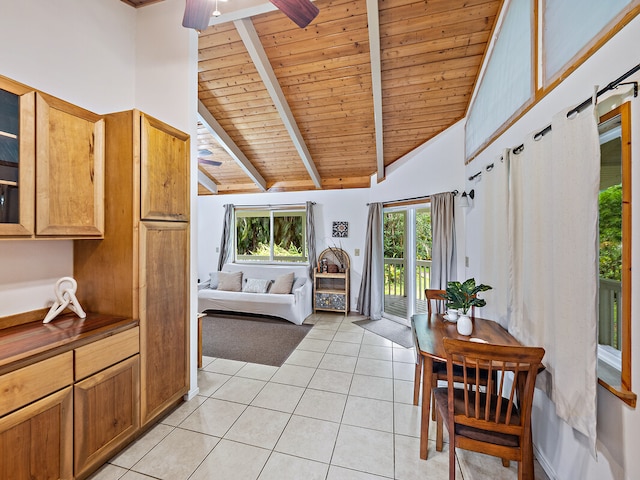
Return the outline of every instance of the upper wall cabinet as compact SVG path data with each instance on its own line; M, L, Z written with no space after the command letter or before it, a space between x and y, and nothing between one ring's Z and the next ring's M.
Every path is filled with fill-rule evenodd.
M189 178L189 136L182 132L146 115L141 114L141 219L146 220L189 221L189 182L185 182L185 178Z
M44 237L102 238L104 229L104 119L98 115L0 76L0 237L29 237L34 235Z
M32 89L0 76L0 236L29 236L33 234L34 225L35 137L35 93Z
M36 97L36 139L37 143L36 156L36 231L36 235L93 236L102 236L104 229L104 121L101 116L50 96L38 93Z

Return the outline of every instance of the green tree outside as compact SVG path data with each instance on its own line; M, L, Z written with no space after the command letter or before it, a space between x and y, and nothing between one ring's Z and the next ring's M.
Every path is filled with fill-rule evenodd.
M599 232L600 252L599 263L600 277L603 278L618 281L622 281L621 275L622 259L622 185L618 184L610 187L600 192L599 197Z

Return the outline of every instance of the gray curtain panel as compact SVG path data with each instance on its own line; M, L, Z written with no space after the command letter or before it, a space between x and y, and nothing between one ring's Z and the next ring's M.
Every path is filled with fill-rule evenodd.
M308 253L309 271L310 278L313 278L314 269L317 261L315 228L313 208L315 202L306 202L306 237Z
M232 224L234 205L232 204L227 204L224 206L225 210L222 232L220 243L218 267L218 271L221 271L223 266L230 256L231 250L231 243Z
M383 253L383 246L382 203L371 203L369 209L362 278L358 297L357 308L358 312L369 317L374 320L382 319L383 303L384 262Z
M430 284L430 289L445 289L448 282L456 279L455 227L454 210L454 194L450 192L436 194L431 196L432 245L432 262Z

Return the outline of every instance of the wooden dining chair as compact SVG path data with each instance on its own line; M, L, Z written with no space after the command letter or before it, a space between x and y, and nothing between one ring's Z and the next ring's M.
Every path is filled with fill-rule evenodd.
M414 378L414 389L413 404L418 406L419 400L422 374L423 360L419 352L419 348L416 335L413 315L411 321L411 326L416 354L416 364ZM425 289L425 296L427 304L427 318L430 320L434 311L444 312L445 301L441 296L446 290L432 289ZM444 362L433 361L434 366L433 371L444 380L446 380L446 368ZM436 302L437 310L432 309L432 302ZM432 386L437 386L437 377L434 385L432 380ZM437 368L435 364L440 364ZM416 314L417 315L425 315L423 314Z
M427 303L427 314L429 319L432 319L432 314L436 312L443 313L446 311L446 302L442 296L446 291L442 289L425 289L425 296ZM414 335L414 342L416 346L416 367L414 381L414 405L418 405L420 392L422 372L422 358L418 353L417 337L415 334L415 327L412 323L412 331ZM439 361L434 359L432 363L433 365L431 377L432 390L438 387L438 382L447 380L446 362ZM453 369L455 378L462 378L462 368L457 366ZM431 410L432 414L432 420L436 420L435 398L432 395L432 406ZM483 385L486 385L486 372L483 372L481 379ZM437 309L431 308L434 303Z
M518 461L518 480L523 478L523 463L532 464L531 421L531 410L536 378L545 350L539 347L507 346L488 344L445 338L443 342L447 360L447 387L437 388L434 393L438 415L445 420L449 434L449 480L455 480L455 447L501 457L505 466L509 460ZM481 376L477 374L479 369L488 371L489 385L482 389ZM463 381L458 383L454 376L454 364L462 365ZM497 383L493 389L493 382Z

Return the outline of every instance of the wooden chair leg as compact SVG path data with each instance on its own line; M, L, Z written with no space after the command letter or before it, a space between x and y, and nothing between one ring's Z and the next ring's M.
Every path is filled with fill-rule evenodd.
M455 460L455 447L454 432L449 431L449 480L455 480L456 465Z
M418 362L416 363L414 379L414 391L413 404L417 406L419 403L420 387L421 383L422 369L423 362L422 357L419 357Z
M431 406L432 420L435 421L436 419L436 413L435 396L432 395L431 402ZM438 386L438 381L436 376L432 374L431 378L432 386L432 391L436 389Z
M443 449L443 420L442 416L438 410L436 417L436 425L437 429L436 434L436 451L441 452Z

